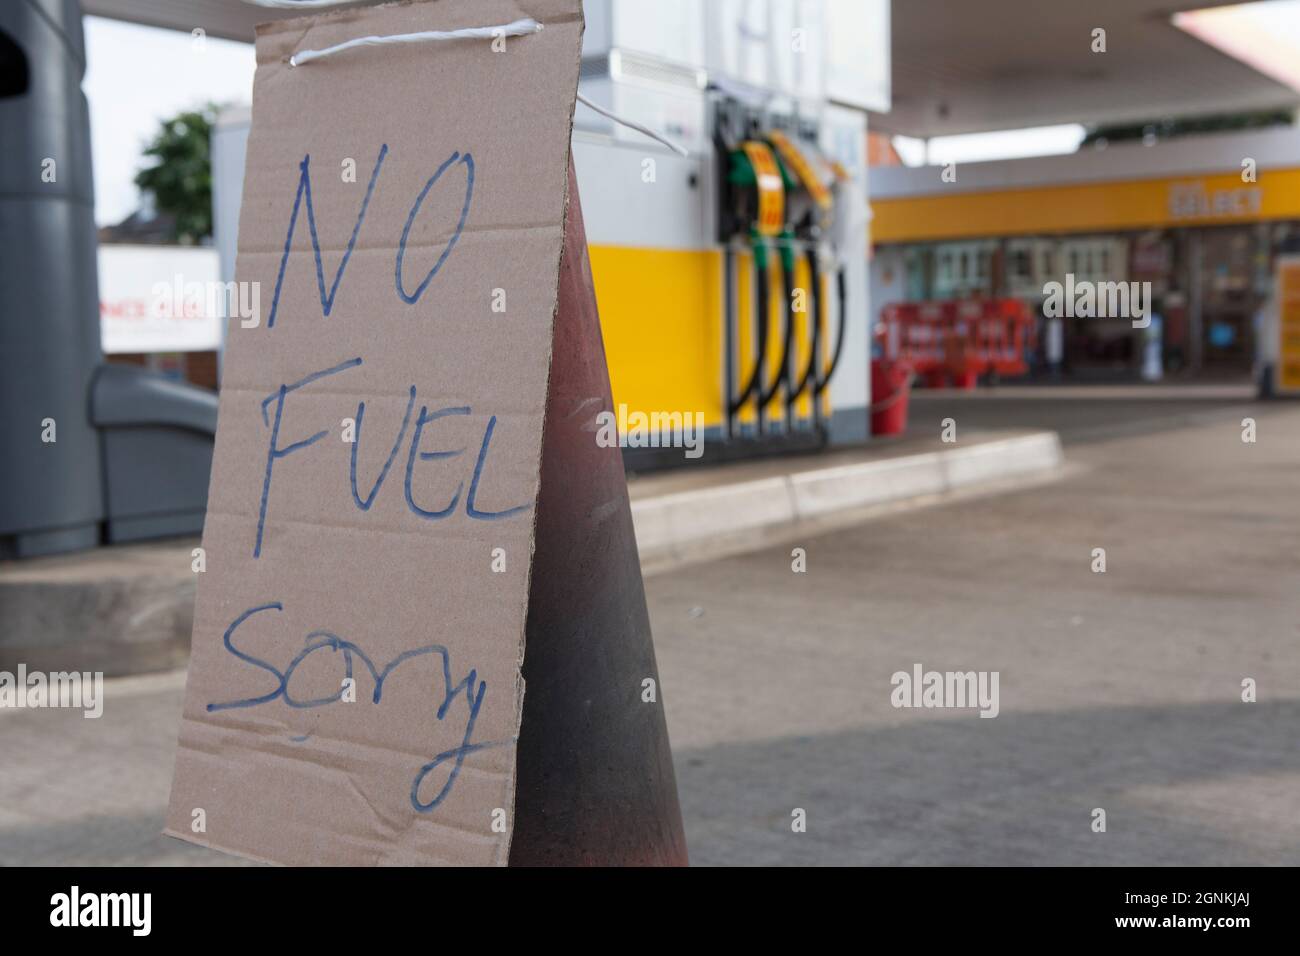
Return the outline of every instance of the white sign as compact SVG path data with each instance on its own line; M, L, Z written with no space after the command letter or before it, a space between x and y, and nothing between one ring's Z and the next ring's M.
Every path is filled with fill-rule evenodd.
M98 254L101 340L104 354L207 351L219 349L222 316L225 308L224 288L219 279L219 256L213 248L101 244Z

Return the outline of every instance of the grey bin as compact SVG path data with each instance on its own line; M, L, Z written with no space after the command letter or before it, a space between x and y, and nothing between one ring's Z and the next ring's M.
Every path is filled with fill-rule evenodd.
M0 558L24 558L88 548L102 543L199 531L205 505L217 400L212 393L167 382L142 370L104 366L100 347L97 256L88 112L81 86L85 65L80 5L75 0L0 3L0 201ZM54 420L56 441L43 441L45 420Z
M203 525L217 416L217 394L178 383L134 367L103 364L94 377L92 393L92 420L99 430L107 488L106 501L107 510L106 541L113 543L200 532Z

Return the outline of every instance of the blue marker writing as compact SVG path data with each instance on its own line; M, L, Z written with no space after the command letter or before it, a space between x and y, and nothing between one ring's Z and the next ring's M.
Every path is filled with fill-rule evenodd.
M231 655L271 675L276 683L274 690L256 696L207 704L207 712L256 707L279 700L296 709L314 708L338 703L343 697L342 681L339 691L328 696L304 700L295 699L289 689L296 671L309 657L323 650L342 654L345 679L353 680L355 659L361 663L373 682L372 704L380 705L387 680L408 661L436 655L441 661L443 696L435 712L437 720L444 721L453 703L463 694L467 710L464 732L458 745L437 755L419 769L413 780L409 799L415 811L428 812L439 806L451 791L466 758L471 754L503 743L476 743L471 740L476 721L485 699L486 683L479 679L474 668L460 682L453 682L449 649L442 645L432 644L402 652L380 670L360 646L322 629L307 634L305 648L294 657L284 671L236 647L233 639L237 630L254 616L268 612L283 612L283 605L277 601L255 606L238 615L224 633L223 644ZM420 795L423 785L432 772L449 761L451 768L443 785L431 799L423 800ZM297 742L306 741L308 734L289 738Z
M472 518L483 520L493 520L505 518L528 509L531 505L525 504L498 511L481 511L476 506L477 494L495 425L498 418L494 415L489 419L476 463L467 500L467 514Z
M419 300L454 248L464 228L473 194L475 165L472 155L454 152L428 180L411 207L398 247L395 265L395 284L398 295L405 303L414 304ZM415 219L428 193L447 169L457 163L464 164L467 176L463 206L455 229L436 262L413 292L408 293L405 289L402 275L405 253Z
M355 434L351 452L350 471L351 490L355 504L363 511L369 510L396 457L400 445L409 423L416 396L416 386L411 386L406 410L398 435L375 483L364 500L360 496L357 485L357 448L360 443L365 406L364 401L358 404L355 422ZM418 421L415 442L418 444L419 426Z
M427 510L417 505L413 497L412 484L413 474L417 456L421 460L443 459L457 456L463 453L464 449L448 451L419 452L420 443L424 427L446 416L470 414L470 408L466 406L443 408L429 415L426 407L422 406L417 421L407 461L405 480L405 496L408 507L412 512L420 517L431 520L444 518L451 514L458 504L464 487L464 481L460 482L450 502L445 508L438 510Z
M381 147L347 246L335 273L330 289L326 292L321 250L313 207L309 164L310 154L305 155L301 163L298 187L291 213L271 307L267 322L268 329L274 326L301 203L305 196L310 237L315 264L322 316L328 317L331 313L340 282L354 248L383 163L389 149L385 143Z
M281 385L277 392L266 398L261 404L264 424L268 424L267 409L271 402L276 402L276 411L268 448L253 558L260 557L274 462L315 443L328 433L323 430L307 438L281 448L278 443L285 399L287 395L315 381L362 364L362 359L357 357L327 369L313 373L290 385Z

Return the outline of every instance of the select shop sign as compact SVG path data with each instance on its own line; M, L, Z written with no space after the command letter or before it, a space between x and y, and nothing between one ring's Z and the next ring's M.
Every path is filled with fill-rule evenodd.
M224 287L219 280L219 259L215 249L132 245L100 245L98 256L101 342L104 354L210 351L220 348L222 316L225 312Z

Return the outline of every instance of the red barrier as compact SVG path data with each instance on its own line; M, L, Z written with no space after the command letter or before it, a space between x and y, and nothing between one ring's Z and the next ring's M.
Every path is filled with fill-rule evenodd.
M1015 377L1029 372L1025 354L1035 345L1035 321L1026 304L1019 299L971 300L890 304L883 307L876 333L883 359L908 363L930 387L941 387L949 383L961 388L974 388L980 375L991 373L1004 377Z

